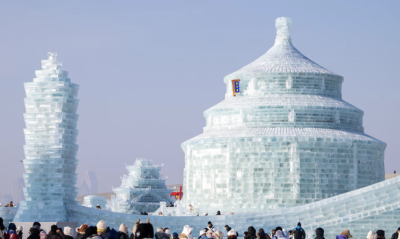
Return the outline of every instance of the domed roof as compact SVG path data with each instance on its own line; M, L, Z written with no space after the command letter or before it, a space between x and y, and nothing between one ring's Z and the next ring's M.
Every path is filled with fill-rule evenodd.
M286 17L281 17L276 19L275 24L277 30L277 34L274 46L271 48L263 55L251 63L230 75L244 74L267 73L311 73L330 74L337 75L309 59L297 50L292 44L290 34L291 19Z

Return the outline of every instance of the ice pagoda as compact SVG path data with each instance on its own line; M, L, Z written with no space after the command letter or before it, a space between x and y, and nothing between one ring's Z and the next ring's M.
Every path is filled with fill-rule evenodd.
M115 212L138 214L141 212L155 212L160 206L160 202L170 203L170 194L173 190L167 188L165 182L166 178L160 175L160 171L163 165L154 165L151 159L137 159L133 165L127 165L126 168L130 174L122 176L122 182L120 187L112 189L116 195L111 199L111 210Z
M57 53L48 53L48 60L42 60L42 70L35 71L36 77L32 82L24 83L26 95L25 102L26 112L24 116L26 127L24 131L26 143L24 147L25 157L23 161L25 170L23 177L25 182L24 192L25 201L21 202L14 222L32 222L36 221L45 222L68 221L66 206L70 204L76 204L77 190L76 184L77 176L76 172L77 162L76 156L78 148L76 141L78 133L77 126L78 115L76 113L78 105L77 95L78 91L78 85L71 82L68 76L68 72L61 69L62 63L56 59Z
M376 183L384 180L384 152L386 144L364 133L362 121L363 111L344 101L341 92L343 77L328 70L307 58L293 46L290 34L291 18L280 17L275 20L277 34L274 46L253 62L224 78L226 86L225 100L205 111L206 125L202 134L181 144L185 154L184 183L184 202L198 208L205 208L230 212L251 212L270 209L290 207L314 202Z

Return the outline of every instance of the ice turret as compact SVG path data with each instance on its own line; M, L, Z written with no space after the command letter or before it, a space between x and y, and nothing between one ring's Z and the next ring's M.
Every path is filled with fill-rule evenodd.
M363 111L342 100L341 87L344 78L328 70L307 58L293 46L290 34L291 19L287 18L276 18L276 26L277 34L274 46L253 62L224 78L226 86L225 100L205 111L206 125L202 134L187 141L182 144L186 159L184 173L184 200L186 204L191 204L196 208L206 208L228 212L247 212L278 208L284 208L309 203L360 188L384 180L384 151L386 144L365 134L362 123Z
M20 203L19 209L14 221L19 222L32 222L36 221L45 222L67 221L66 205L76 203L77 191L76 184L77 176L76 172L77 162L76 156L78 148L76 141L78 133L76 128L78 117L76 113L78 105L77 95L79 86L71 82L66 71L61 70L62 63L57 60L57 54L50 52L47 60L42 60L42 70L36 71L36 78L31 82L24 84L26 95L25 102L26 112L24 116L26 127L24 131L26 143L24 147L25 157L23 161L25 170L24 178L25 184L24 192L25 201Z

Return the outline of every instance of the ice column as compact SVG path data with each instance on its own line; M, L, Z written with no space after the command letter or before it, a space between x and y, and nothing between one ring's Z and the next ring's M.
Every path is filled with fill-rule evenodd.
M66 205L76 203L77 189L76 185L77 177L76 171L77 163L76 155L78 148L76 141L78 132L76 128L78 117L76 113L78 105L77 93L79 88L77 84L71 83L66 71L61 70L62 63L57 60L57 54L50 52L47 60L42 60L42 70L35 71L36 77L33 81L24 84L26 95L25 102L26 112L24 116L26 127L24 131L26 143L24 147L25 157L23 161L25 170L24 178L25 184L24 193L26 201L21 203L14 221L19 222L31 222L36 221L45 222L68 221Z

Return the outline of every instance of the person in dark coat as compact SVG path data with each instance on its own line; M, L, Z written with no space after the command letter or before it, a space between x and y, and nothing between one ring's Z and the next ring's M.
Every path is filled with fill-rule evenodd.
M85 239L100 239L100 238L97 234L97 227L95 226L92 226L88 227L85 231L85 233L83 237Z
M271 239L268 234L266 234L263 228L261 228L258 230L257 237L259 239Z
M293 229L293 234L294 239L305 239L306 237L305 231L304 230L301 226L301 224L302 223L298 222L297 227Z
M391 239L398 239L398 236L400 232L400 226L394 234L393 232Z
M97 225L97 235L101 237L103 239L118 239L118 232L114 229L113 228L111 229L109 228L104 220L100 220Z
M30 228L29 232L30 234L27 239L40 239L40 229L39 229L35 226L34 226Z
M247 235L243 238L245 239L255 239L256 237L256 231L254 227L252 226L248 227Z
M6 231L6 229L3 223L3 218L0 217L0 238L4 238L4 235Z
M126 225L123 223L122 223L119 228L118 237L118 239L129 239L128 234L128 229L127 225Z
M315 239L325 239L324 236L324 229L320 228L317 228L315 231L316 235Z
M383 230L377 230L376 235L377 233L377 239L385 239L385 231Z
M50 232L47 234L46 239L65 239L63 238L62 238L58 232L57 233L58 227L56 225L52 225L51 228Z

